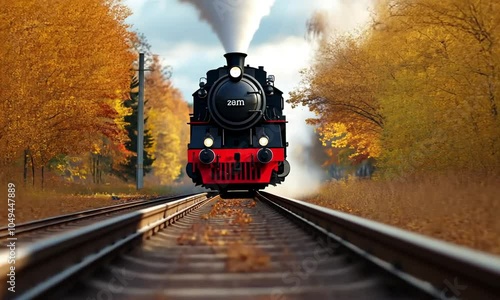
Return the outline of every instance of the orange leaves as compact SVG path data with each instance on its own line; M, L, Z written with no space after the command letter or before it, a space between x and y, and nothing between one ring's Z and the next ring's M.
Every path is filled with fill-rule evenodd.
M216 251L221 251L227 255L226 262L226 269L230 272L253 272L263 270L268 268L270 263L270 256L253 244L254 239L249 231L247 227L253 220L250 214L245 212L249 209L253 209L257 204L255 200L228 199L226 200L218 200L212 207L208 214L203 214L200 218L201 222L193 225L186 231L181 234L177 239L177 244L194 246L199 245L205 245L214 246ZM225 220L222 224L218 222L220 220ZM212 220L216 221L211 223Z
M246 245L239 243L235 243L228 246L227 257L228 255L226 267L229 272L253 272L262 270L266 270L269 266L270 262L270 256L262 250L252 245Z
M132 35L123 21L127 14L126 9L118 1L86 0L78 1L70 5L64 0L50 0L5 2L0 8L0 37L3 41L3 46L0 50L0 62L9 72L0 73L0 79L6 88L0 90L0 111L5 111L5 118L0 118L0 128L9 123L13 125L6 139L18 139L18 143L0 144L0 149L16 156L24 149L29 147L34 155L44 163L54 155L60 153L80 153L90 150L92 143L98 140L103 135L113 140L123 138L121 128L115 122L119 113L114 102L118 98L115 91L128 89L130 77L130 66L134 58L129 49L128 41ZM22 122L12 122L17 115L22 116Z
M209 214L209 217L218 218L225 218L229 219L227 222L232 225L243 225L251 223L253 220L249 213L245 213L243 209L238 207L246 207L250 208L255 207L256 203L253 199L249 204L243 203L243 200L230 199L232 200L219 201L213 206Z
M208 214L201 215L200 219L204 223L198 223L191 226L188 231L185 232L179 236L177 242L181 245L187 244L192 245L225 245L224 239L217 239L231 234L240 234L240 238L238 242L247 241L252 238L246 234L242 234L246 225L252 222L253 220L250 214L244 212L243 208L252 208L256 206L256 202L253 200L249 201L232 199L230 200L220 200L215 203ZM207 225L205 221L210 221L210 219L225 219L224 227L218 228L211 225Z
M257 204L255 200L251 200L253 201L250 201L250 203L246 204L246 207L251 208L255 207L256 205Z
M205 227L202 227L198 224L196 224L191 226L188 230L182 233L181 234L177 239L177 244L180 245L195 245L205 243L204 239L203 238Z
M240 210L236 210L234 213L235 217L229 221L229 224L234 225L232 224L242 225L251 223L253 220L253 218L248 214L242 212L244 211Z
M209 214L212 217L225 217L223 216L231 217L236 209L241 206L242 203L241 200L229 199L228 200L224 200L218 201L213 205L211 210Z

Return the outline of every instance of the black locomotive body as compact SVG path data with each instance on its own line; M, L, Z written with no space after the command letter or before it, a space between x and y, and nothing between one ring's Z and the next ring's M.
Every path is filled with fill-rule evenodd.
M230 190L260 190L270 184L275 185L284 181L290 170L290 166L286 158L286 118L283 114L284 102L281 91L274 86L274 76L268 76L263 67L254 68L244 64L246 53L226 53L227 65L207 72L207 77L200 79L200 87L193 95L193 112L190 116L190 142L188 146L188 163L186 169L188 175L195 184L223 192Z

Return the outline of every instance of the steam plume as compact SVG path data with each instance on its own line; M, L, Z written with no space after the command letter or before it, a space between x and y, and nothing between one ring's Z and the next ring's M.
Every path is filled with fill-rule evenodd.
M315 11L307 22L306 25L307 33L307 37L311 39L325 35L329 33L330 27L329 19L330 19L328 12L322 11Z
M223 45L226 52L241 52L246 53L250 43L255 33L259 27L261 19L270 13L270 10L275 0L180 0L180 2L190 3L198 9L200 15L200 19L207 21L209 23Z

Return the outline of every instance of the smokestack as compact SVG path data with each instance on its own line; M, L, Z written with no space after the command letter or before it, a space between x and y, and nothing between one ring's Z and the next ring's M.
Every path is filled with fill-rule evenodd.
M227 53L223 56L225 57L227 61L227 65L230 70L231 67L238 66L242 71L244 70L244 66L245 58L247 55L246 53L236 52L229 52L231 53Z

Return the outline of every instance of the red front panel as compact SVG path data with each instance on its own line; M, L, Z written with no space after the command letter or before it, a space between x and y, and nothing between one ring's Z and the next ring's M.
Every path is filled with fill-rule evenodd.
M201 173L203 184L248 184L257 183L266 184L270 182L272 171L278 171L278 163L285 160L283 148L269 148L273 153L272 160L268 163L262 163L258 161L257 156L258 148L249 148L245 149L211 149L215 154L216 158L211 164L204 164L199 160L199 156L201 149L188 149L188 162L193 164L193 172L199 171ZM235 156L236 152L240 154L240 160L238 166Z

